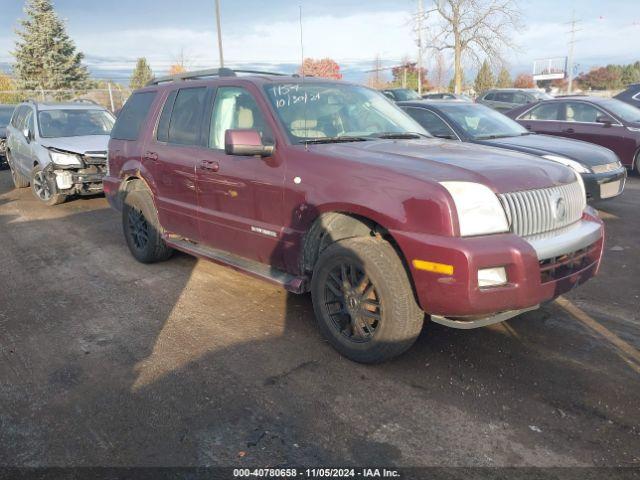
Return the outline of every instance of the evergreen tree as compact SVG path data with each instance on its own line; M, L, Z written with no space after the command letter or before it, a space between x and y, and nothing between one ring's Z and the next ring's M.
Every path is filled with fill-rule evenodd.
M495 81L488 62L486 59L479 70L477 75L475 79L474 86L476 93L480 93L485 91L491 88L495 85Z
M143 87L149 82L154 79L154 75L152 71L150 66L147 61L146 58L142 57L137 60L136 66L132 74L130 81L130 87L133 89L138 89Z
M511 78L508 70L503 66L500 71L498 77L496 85L499 88L508 88L513 86L513 82Z
M50 0L27 0L25 8L26 19L20 21L22 29L17 31L18 39L13 54L16 61L13 67L18 87L24 89L41 89L52 90L84 87L89 77L88 71L81 63L84 56L81 52L77 52L75 45L66 32L64 22L58 17Z

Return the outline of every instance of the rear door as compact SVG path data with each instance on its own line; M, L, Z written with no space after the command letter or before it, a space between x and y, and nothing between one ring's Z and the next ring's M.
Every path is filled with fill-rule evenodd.
M204 86L198 86L173 90L167 94L155 133L151 137L146 145L142 161L153 174L156 190L156 203L160 221L166 231L194 241L199 241L198 205L196 187L196 166L204 157L206 145L202 129L203 114L208 96L211 95L211 90Z
M538 133L552 135L560 135L562 125L561 121L563 108L562 102L549 102L537 105L518 117L516 120L528 130Z
M198 195L202 242L214 247L252 260L282 268L284 264L282 248L285 215L283 209L283 190L286 164L276 148L272 157L236 156L226 155L224 148L225 131L229 129L254 129L259 131L265 144L274 144L274 127L265 102L257 90L249 85L245 87L235 86L219 86L205 120L208 150L199 157L197 173Z
M10 145L13 167L23 175L29 178L32 165L28 167L28 162L30 155L30 146L23 133L27 125L27 118L31 113L32 110L29 106L23 105L17 111L13 120L12 120Z

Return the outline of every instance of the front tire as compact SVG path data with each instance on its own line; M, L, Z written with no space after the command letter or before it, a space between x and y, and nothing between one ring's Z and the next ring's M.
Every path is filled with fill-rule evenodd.
M150 193L145 190L128 191L124 200L122 218L124 235L128 246L133 256L141 263L153 263L167 260L173 253L173 249L167 246L162 238L161 229L155 207Z
M318 260L314 269L311 288L314 309L319 329L336 350L351 360L362 363L380 363L399 355L411 347L420 333L424 322L424 313L417 304L407 272L394 248L385 240L368 237L358 237L337 242L326 248Z
M53 206L63 203L66 199L66 195L59 193L57 186L54 180L44 172L40 165L36 165L31 172L31 182L30 182L33 195L44 204L48 206Z

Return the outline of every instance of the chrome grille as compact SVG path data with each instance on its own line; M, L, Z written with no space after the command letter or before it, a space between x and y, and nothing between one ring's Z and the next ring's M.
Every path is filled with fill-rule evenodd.
M512 232L523 237L542 233L565 227L579 220L586 205L586 199L581 184L577 181L573 183L549 188L500 194L499 197L503 205Z

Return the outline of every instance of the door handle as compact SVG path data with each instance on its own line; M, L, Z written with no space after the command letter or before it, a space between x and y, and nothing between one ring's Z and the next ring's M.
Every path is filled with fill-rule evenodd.
M216 172L219 170L219 163L216 161L203 160L201 163L200 168L203 170L209 171Z
M155 152L147 151L144 156L145 159L152 161L157 161L158 159L158 154Z
M575 130L573 128L569 128L562 131L565 133L575 133Z

